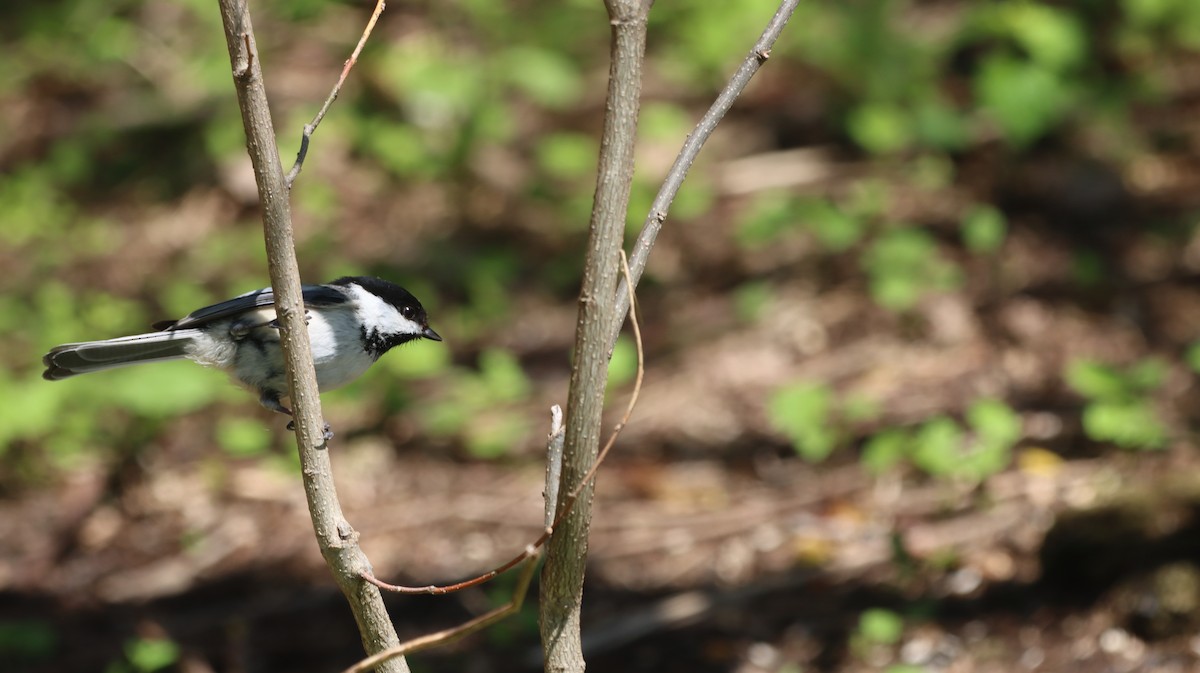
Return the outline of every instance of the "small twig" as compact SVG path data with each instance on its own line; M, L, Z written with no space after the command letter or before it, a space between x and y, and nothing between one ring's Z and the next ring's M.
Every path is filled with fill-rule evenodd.
M513 596L509 603L455 627L416 638L379 652L346 669L343 673L360 673L367 671L392 658L403 656L438 645L449 644L520 611L538 564L532 560L524 568L514 588ZM531 559L540 555L537 550L526 549L528 555Z
M544 527L551 527L554 521L561 479L563 446L564 442L563 414L561 406L556 404L551 407L551 430L547 439L547 462L544 498L545 503L544 514Z
M800 0L782 0L773 17L741 65L720 93L712 105L689 135L652 204L641 231L633 247L630 260L632 283L636 286L644 271L649 254L667 216L670 207L694 160L712 133L763 63L768 59L773 46L798 4ZM608 351L610 358L628 306L623 279L616 291L617 304L609 334Z
M343 69L331 92L318 112L311 122L304 127L300 147L294 164L286 176L286 186L290 189L294 181L300 172L308 150L311 137L321 122L334 101L338 98L340 91L350 72L356 63L386 4L385 0L377 0L376 6L358 42L349 59L344 62Z
M638 401L644 378L644 353L642 337L634 297L629 297L629 320L634 336L637 355L637 371L629 402L621 419L616 425L591 468L585 473L576 487L564 501L557 514L538 539L519 555L491 571L459 583L441 586L410 587L390 584L375 577L368 570L362 573L362 579L383 590L404 594L430 594L439 595L454 592L481 584L488 581L537 554L550 537L563 518L569 513L583 491L595 476L600 466L614 445L618 437L627 424ZM625 252L621 251L621 267L627 279L630 271ZM632 295L632 283L626 283L626 291Z

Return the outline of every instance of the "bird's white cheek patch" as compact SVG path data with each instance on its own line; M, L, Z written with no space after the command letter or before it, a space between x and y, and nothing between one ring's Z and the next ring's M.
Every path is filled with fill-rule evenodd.
M364 324L368 325L368 329L377 328L380 332L388 334L421 334L425 330L415 322L406 318L394 307L377 296L358 287L354 286L358 308L358 317Z

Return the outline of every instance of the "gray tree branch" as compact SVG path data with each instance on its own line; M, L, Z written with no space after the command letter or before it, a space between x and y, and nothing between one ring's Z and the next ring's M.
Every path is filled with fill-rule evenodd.
M561 494L573 491L594 464L599 448L604 392L607 380L607 334L614 309L621 247L634 167L634 148L639 110L648 7L646 0L606 0L613 31L606 117L602 136L595 196L580 294L573 364L568 400ZM548 546L547 561L542 574L539 623L547 671L583 671L579 620L593 486L589 484L556 530Z
M773 44L794 11L799 0L784 0L744 61L686 141L659 192L634 247L628 279L618 281L617 254L620 249L631 184L646 35L646 18L654 0L604 0L613 29L611 65L605 121L579 308L566 426L563 483L570 490L596 461L608 361L625 316L632 303L630 286L636 287L671 204L696 156L716 127L769 54ZM589 484L550 541L541 586L540 627L545 657L543 669L549 673L585 670L579 623L593 489Z
M394 646L399 642L377 588L361 580L360 574L371 566L357 543L358 536L343 515L334 486L317 385L306 324L290 214L289 193L277 147L249 13L245 0L219 0L234 80L263 211L264 232L272 287L275 293L282 348L285 357L305 491L319 548L351 607L367 653L373 654ZM380 664L378 671L390 673L407 673L405 660L398 658Z

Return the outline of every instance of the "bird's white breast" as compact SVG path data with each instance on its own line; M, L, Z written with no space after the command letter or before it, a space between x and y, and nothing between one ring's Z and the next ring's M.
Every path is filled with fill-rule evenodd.
M311 312L308 328L318 382L322 390L332 389L348 383L363 374L375 362L361 347L361 334L354 318L354 309L349 306L339 306Z

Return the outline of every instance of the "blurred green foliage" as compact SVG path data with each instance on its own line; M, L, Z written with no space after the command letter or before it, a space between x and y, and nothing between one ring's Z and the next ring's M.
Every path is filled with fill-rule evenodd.
M887 645L893 645L899 642L903 635L904 625L904 620L902 616L890 610L879 608L871 608L863 611L860 617L856 634L869 643Z
M0 661L6 662L19 668L49 659L55 654L59 646L59 635L53 625L44 621L33 619L0 621Z
M976 206L966 214L961 225L961 234L963 242L967 249L976 253L993 253L999 250L1006 238L1007 224L1004 215L992 206Z
M1009 406L997 400L982 399L970 404L965 414L965 428L948 416L937 416L912 429L890 428L873 435L863 446L862 456L863 466L876 475L908 460L917 468L934 477L979 481L1006 468L1011 460L1012 450L1022 434L1020 419Z
M1200 341L1192 343L1187 349L1184 355L1184 360L1193 373L1200 373Z
M906 625L905 616L885 608L868 608L861 613L856 627L850 634L849 642L850 650L859 659L872 659L872 652L890 651L902 641ZM897 664L883 669L888 673L915 673L925 670L920 667Z
M139 638L127 642L124 648L126 660L112 663L105 669L107 673L153 673L167 668L177 663L180 656L180 648L176 643L168 639L154 638Z
M873 474L880 474L907 463L933 477L977 482L1006 468L1010 463L1013 449L1022 436L1022 424L1016 412L1002 401L987 398L974 401L966 408L963 425L949 416L937 415L912 428L890 427L871 434L863 444L860 461L865 469ZM788 438L799 455L812 462L824 461L836 448L848 446L858 429L880 417L879 406L869 400L850 397L841 400L829 386L810 383L798 383L778 390L768 401L768 419L773 427Z
M139 368L49 385L39 380L38 356L57 343L137 332L150 322L265 284L266 272L256 213L245 198L244 145L218 14L206 1L66 0L54 3L14 3L0 11L8 67L0 69L0 108L36 111L0 145L0 239L6 264L0 308L6 367L0 371L0 464L19 479L36 479L82 461L136 451L183 414L220 413L201 440L239 457L270 454L272 437L252 399L215 374L184 364ZM495 344L527 305L547 306L574 295L592 188L609 32L601 4L587 0L514 6L482 0L460 0L389 10L318 136L294 195L304 276L313 282L345 273L377 273L409 285L423 300L448 344L415 346L390 355L363 381L326 397L331 407L367 407L374 416L412 412L421 429L480 456L499 456L533 432L524 412L533 390L523 354ZM905 0L866 0L853 3L803 3L773 53L762 89L750 89L731 121L765 130L749 146L775 150L817 143L862 160L869 168L836 189L774 189L729 199L702 160L672 206L672 221L730 221L700 236L732 239L747 256L796 247L823 272L859 276L874 302L890 312L912 313L927 294L961 289L978 256L1002 259L1013 225L988 192L963 181L961 158L982 149L1011 160L1068 137L1097 137L1089 156L1123 165L1145 148L1174 142L1134 123L1137 107L1169 96L1171 63L1178 51L1200 49L1200 4L1190 0L1114 0L1104 3L962 2L931 9ZM650 17L649 79L639 135L643 165L664 165L778 3L773 0L658 5ZM353 3L263 0L253 10L285 160L355 41L369 7ZM972 448L975 476L1004 461L1001 411L965 420L932 419L917 429L880 430L869 437L863 459L877 471L905 459L930 472L948 472L939 456ZM817 384L780 391L769 403L772 424L805 456L817 460L853 438L854 405ZM1127 382L1119 395L1088 387L1096 375L1071 370L1066 376L1085 399L1085 428L1093 439L1134 446L1161 446L1165 437L1145 401L1157 387ZM752 324L775 304L778 271L714 281L732 288L737 319ZM914 194L932 197L965 185L970 192L945 224L896 217L896 205ZM1109 270L1099 254L1082 246L1071 251L1075 284L1101 288ZM636 174L628 224L637 229L657 188L660 167ZM613 386L628 381L634 369L628 344L622 344L612 364ZM422 211L420 231L408 231L409 208ZM660 281L652 263L646 285Z
M609 365L607 386L609 390L624 386L634 380L637 374L638 364L637 349L632 337L621 335L615 345Z
M444 395L423 402L419 418L426 431L434 437L462 437L466 448L472 455L482 458L495 458L508 453L527 432L532 421L517 411L516 405L527 400L531 389L530 383L515 358L507 351L487 350L480 355L478 369L452 369L441 374L446 383Z
M832 388L822 384L799 382L780 389L768 399L768 420L774 428L787 436L798 454L811 462L823 461L850 436L850 432L855 425L871 421L878 417L880 411L877 404L871 400L855 395L838 396Z
M1160 449L1166 446L1168 439L1167 428L1155 410L1153 394L1164 382L1167 372L1166 363L1156 359L1147 359L1122 370L1094 360L1077 360L1069 364L1065 373L1065 378L1070 387L1087 400L1083 410L1083 425L1088 437L1098 442L1110 442L1126 449Z
M1021 435L1021 424L1015 413L1004 403L994 400L981 400L971 404L966 413L967 426L971 432L968 437L958 424L946 417L938 417L924 423L911 436L911 460L915 466L935 477L953 477L977 481L1004 469L1010 463L1012 448Z
M828 457L841 440L841 433L835 424L833 410L833 392L826 386L814 384L800 384L780 390L771 399L769 405L769 418L773 426L788 436L798 454L810 461L819 462Z
M870 292L878 304L891 310L905 310L913 307L926 292L953 289L961 283L961 272L958 267L941 259L938 254L938 245L933 237L920 229L909 227L890 228L872 242L862 258L862 267L868 277Z
M250 419L238 417L223 418L218 422L216 430L216 438L222 449L233 456L258 456L264 454L270 448L271 438L270 430L257 421Z

